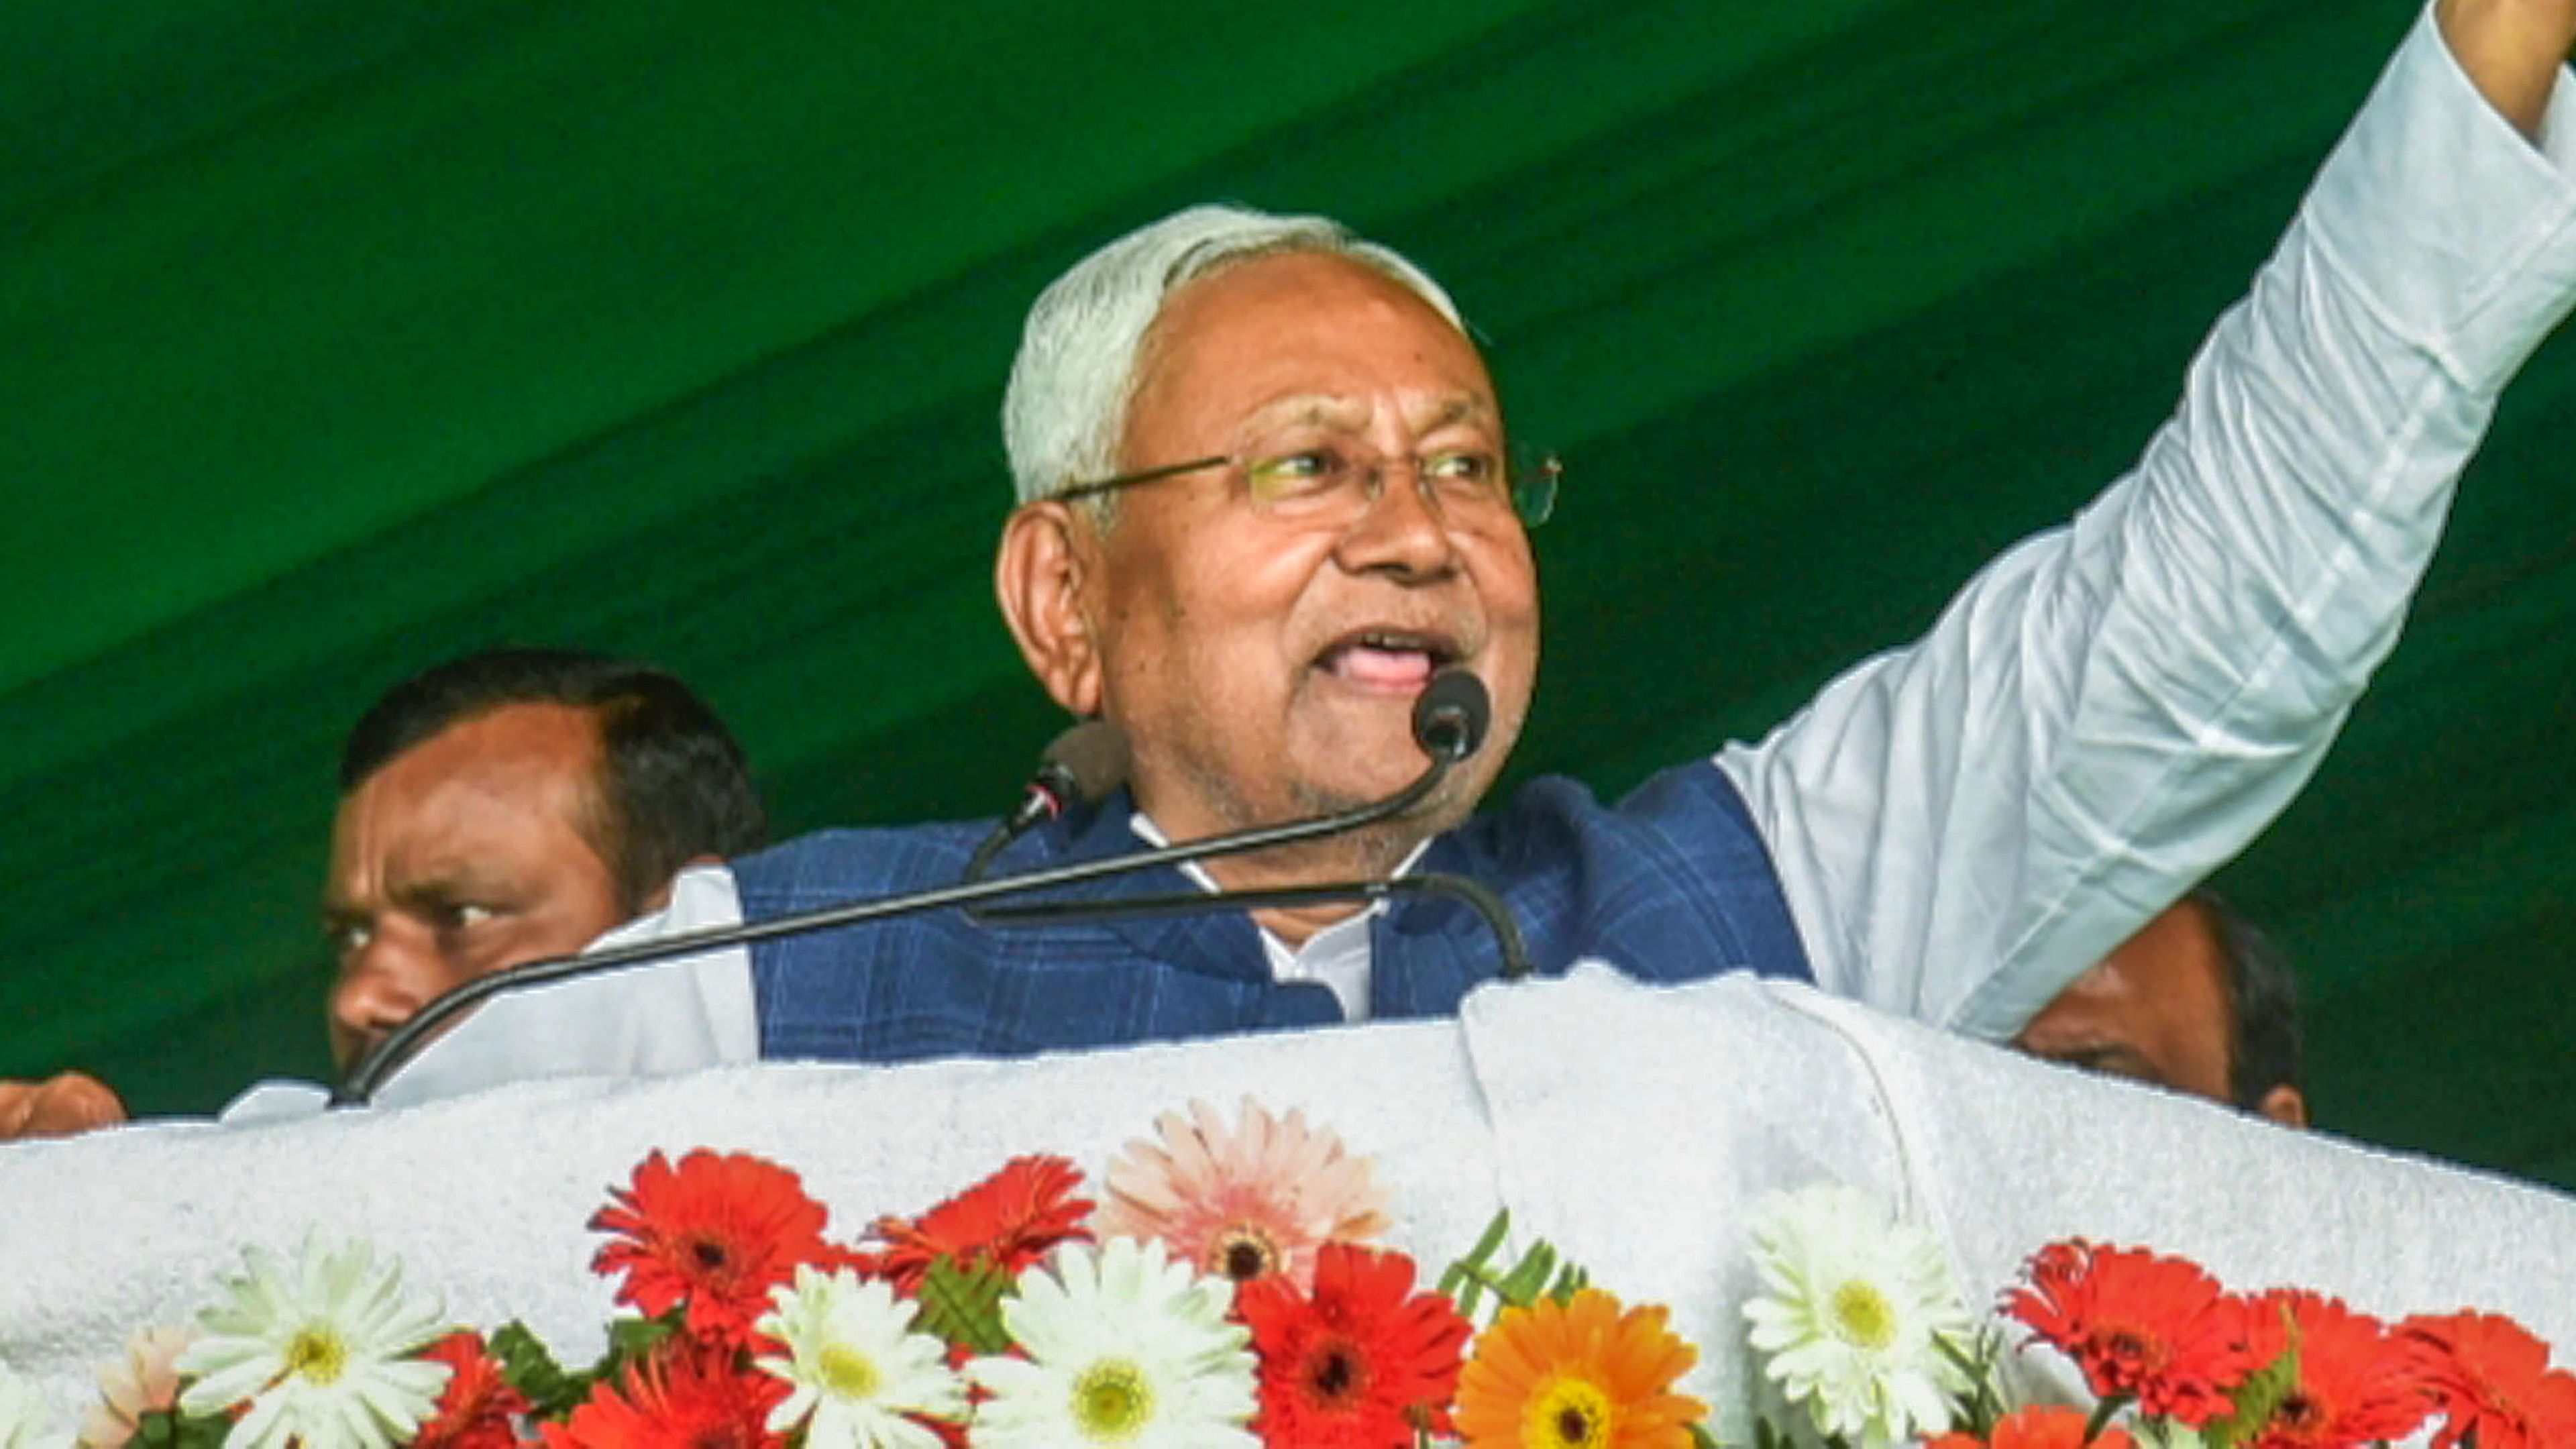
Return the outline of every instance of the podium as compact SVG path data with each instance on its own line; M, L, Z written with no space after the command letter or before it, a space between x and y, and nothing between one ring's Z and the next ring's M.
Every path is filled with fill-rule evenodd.
M585 1221L651 1149L753 1151L797 1170L847 1241L880 1213L915 1214L1025 1152L1067 1155L1091 1180L1160 1114L1196 1100L1299 1110L1373 1160L1394 1221L1388 1239L1434 1275L1507 1206L1517 1245L1545 1236L1629 1303L1663 1302L1702 1358L1683 1386L1720 1408L1719 1430L1740 1439L1753 1384L1740 1304L1755 1288L1745 1222L1767 1194L1831 1180L1875 1194L1936 1231L1973 1308L1987 1304L2042 1242L2073 1235L2187 1255L2239 1290L2296 1283L2388 1317L2469 1307L2511 1315L2552 1344L2576 1349L2576 1200L2534 1187L2281 1128L2212 1105L2037 1063L1796 987L1742 977L1657 989L1585 967L1566 980L1479 991L1458 1017L1033 1059L874 1067L780 1064L640 1081L571 1080L503 1086L442 1103L250 1126L176 1122L0 1149L0 1358L41 1387L67 1424L90 1399L94 1372L139 1327L188 1321L252 1243L291 1254L309 1233L368 1239L462 1326L524 1319L571 1361L598 1352L611 1286L587 1270L598 1240ZM2047 1354L2012 1355L2027 1392L2073 1402L2077 1385Z

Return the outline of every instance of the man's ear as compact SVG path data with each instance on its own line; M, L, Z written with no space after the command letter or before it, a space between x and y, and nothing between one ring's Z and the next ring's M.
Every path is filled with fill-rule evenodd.
M1001 610L1026 663L1059 705L1077 717L1092 717L1101 711L1102 668L1083 594L1098 560L1096 535L1071 504L1049 500L1019 507L1006 522L996 559L995 584Z
M2255 1109L2256 1114L2281 1125L2304 1130L2310 1125L2308 1107L2303 1094L2298 1088L2285 1084L2277 1084L2264 1094Z
M678 876L676 871L673 877L640 902L639 916L652 914L669 908ZM683 871L706 865L721 865L724 857L709 853L702 853L691 857L682 863L679 869Z

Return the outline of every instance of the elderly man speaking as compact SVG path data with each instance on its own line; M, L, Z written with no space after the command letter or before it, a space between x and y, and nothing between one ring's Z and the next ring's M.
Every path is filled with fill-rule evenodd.
M1614 807L1557 778L1475 814L1525 716L1539 662L1539 592L1524 517L1553 480L1512 465L1503 406L1451 299L1413 264L1324 220L1195 207L1114 241L1050 286L1031 313L1004 410L1020 504L1005 523L995 572L1002 611L1034 675L1065 710L1116 724L1133 749L1129 789L1036 833L1001 858L1006 873L1327 812L1390 795L1425 768L1409 718L1434 670L1470 669L1492 695L1492 738L1414 810L1329 841L1085 885L1098 898L1438 870L1472 877L1502 896L1543 972L1596 956L1642 978L1677 981L1738 969L1801 980L1948 1028L2003 1040L2090 964L2249 841L2305 781L2397 630L2462 468L2506 379L2566 310L2576 278L2576 116L2556 82L2576 28L2576 0L2440 0L2406 42L2248 297L2219 323L2143 461L2070 524L2013 548L1967 585L1926 638L1858 665L1767 739L1672 768ZM944 911L733 950L502 1002L420 1061L462 1081L541 1071L646 1069L766 1056L882 1060L1063 1049L1449 1010L1498 967L1485 925L1453 901L1413 898L1389 910L1336 905L1018 929ZM957 881L987 826L960 824L815 835L699 878L663 929L759 918Z

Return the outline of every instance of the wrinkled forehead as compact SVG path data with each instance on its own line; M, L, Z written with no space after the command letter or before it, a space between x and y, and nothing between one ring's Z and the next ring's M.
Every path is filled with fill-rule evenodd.
M334 821L334 871L494 850L519 839L558 841L567 830L587 846L597 820L602 750L595 716L585 708L514 703L458 721L390 759L342 797Z
M1242 420L1247 431L1266 432L1303 431L1358 434L1367 431L1386 410L1376 397L1362 393L1292 393L1254 406ZM1393 418L1416 436L1457 428L1498 429L1499 410L1489 396L1471 393L1431 393L1408 395L1393 401Z
M1357 258L1329 252L1287 251L1234 260L1169 292L1140 348L1129 414L1131 428L1139 410L1179 406L1226 409L1237 422L1258 426L1304 424L1342 428L1362 428L1390 413L1416 432L1458 422L1500 427L1500 405L1483 357L1473 341L1448 316L1402 282Z

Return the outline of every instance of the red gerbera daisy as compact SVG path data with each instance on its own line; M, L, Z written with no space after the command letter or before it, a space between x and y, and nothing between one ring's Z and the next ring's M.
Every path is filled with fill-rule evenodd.
M2084 1436L2090 1415L2078 1410L2061 1406L2032 1406L2011 1413L1996 1423L1990 1441L1981 1441L1969 1433L1949 1433L1927 1441L1924 1449L2136 1449L2136 1441L2126 1429L2110 1425L2089 1442Z
M736 1367L737 1356L680 1343L674 1352L658 1353L625 1371L616 1386L599 1383L563 1424L542 1425L545 1449L782 1449L785 1439L766 1430L766 1418L791 1390L784 1381L754 1369Z
M2302 1290L2275 1290L2252 1300L2247 1307L2248 1342L2258 1365L2268 1365L2295 1346L2299 1378L2270 1418L2239 1442L2253 1449L2339 1449L2405 1438L2421 1424L2428 1407L2404 1353L2376 1318L2351 1310L2340 1301Z
M1328 1242L1319 1251L1312 1299L1306 1298L1286 1275L1270 1275L1238 1289L1237 1314L1251 1329L1260 1367L1260 1411L1251 1428L1266 1442L1332 1449L1407 1449L1419 1429L1447 1429L1445 1407L1453 1396L1470 1327L1444 1294L1412 1292L1416 1265L1405 1255Z
M528 1413L531 1405L503 1376L499 1365L491 1359L481 1334L469 1330L452 1334L422 1349L420 1357L447 1364L452 1371L432 1416L412 1440L414 1449L515 1449L520 1442L511 1417Z
M594 1272L626 1275L615 1297L653 1317L685 1304L687 1329L692 1335L737 1348L749 1344L752 1323L769 1310L771 1288L790 1282L798 1263L832 1267L849 1262L849 1256L821 1239L827 1211L804 1193L796 1173L755 1156L699 1150L686 1154L675 1169L657 1149L637 1168L631 1188L612 1191L612 1205L591 1218L590 1227L622 1238L601 1248L593 1261Z
M2216 1280L2187 1260L2072 1240L2043 1247L2024 1267L2030 1286L2006 1292L2001 1308L2076 1362L2095 1396L2131 1396L2146 1414L2173 1417L2196 1427L2231 1408L2228 1394L2255 1365L2246 1351L2242 1303L2224 1294Z
M882 1252L858 1256L861 1272L891 1280L899 1292L911 1294L935 1259L947 1255L961 1264L988 1263L1013 1276L1042 1259L1057 1243L1090 1239L1083 1223L1095 1205L1089 1200L1073 1196L1083 1182L1070 1160L1048 1155L1015 1157L997 1173L913 1220L890 1216L877 1219L870 1234L887 1245Z
M2548 1449L2576 1443L2576 1376L2548 1368L2549 1347L2508 1317L2466 1311L2448 1316L2419 1316L2400 1323L2394 1335L2410 1362L2411 1374L2446 1421L2432 1439L2432 1449L2455 1449L2465 1443L2480 1449Z

